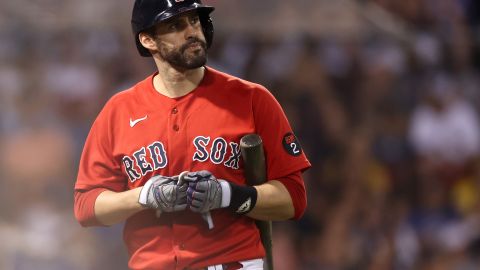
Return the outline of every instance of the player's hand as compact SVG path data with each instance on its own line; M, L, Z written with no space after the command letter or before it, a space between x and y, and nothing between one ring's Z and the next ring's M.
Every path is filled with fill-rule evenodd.
M139 198L139 203L145 207L159 210L162 212L172 212L185 210L187 206L187 184L178 185L178 177L168 177L159 175L153 177L147 181L141 191Z
M227 181L218 179L208 171L202 170L203 171L189 172L182 177L182 180L188 184L187 195L187 203L189 207L193 212L206 213L214 209L227 207L230 201L231 192L229 183ZM222 195L223 197L223 205L222 202Z

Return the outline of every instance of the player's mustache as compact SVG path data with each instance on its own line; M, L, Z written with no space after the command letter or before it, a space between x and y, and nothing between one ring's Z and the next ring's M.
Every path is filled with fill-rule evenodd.
M182 53L189 47L193 44L195 43L199 43L202 48L205 49L206 49L206 43L198 38L190 38L185 44L181 46L180 50Z

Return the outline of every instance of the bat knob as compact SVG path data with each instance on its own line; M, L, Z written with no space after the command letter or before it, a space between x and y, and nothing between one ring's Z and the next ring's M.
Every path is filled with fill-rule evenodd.
M262 144L262 140L260 136L257 134L248 134L244 136L243 136L240 141L240 145L245 148L249 148L257 146Z

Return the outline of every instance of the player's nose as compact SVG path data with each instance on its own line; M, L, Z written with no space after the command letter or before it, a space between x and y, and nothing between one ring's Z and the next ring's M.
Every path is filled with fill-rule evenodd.
M200 36L201 32L200 30L201 30L199 26L191 23L187 23L187 24L184 31L185 35L185 39L187 40L191 38L197 38Z

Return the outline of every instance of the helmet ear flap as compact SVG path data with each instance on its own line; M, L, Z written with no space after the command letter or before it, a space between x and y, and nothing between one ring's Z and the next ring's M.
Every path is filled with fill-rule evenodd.
M210 16L208 15L202 15L204 16L200 16L200 20L207 45L207 48L210 48L213 40L214 32L213 22Z

